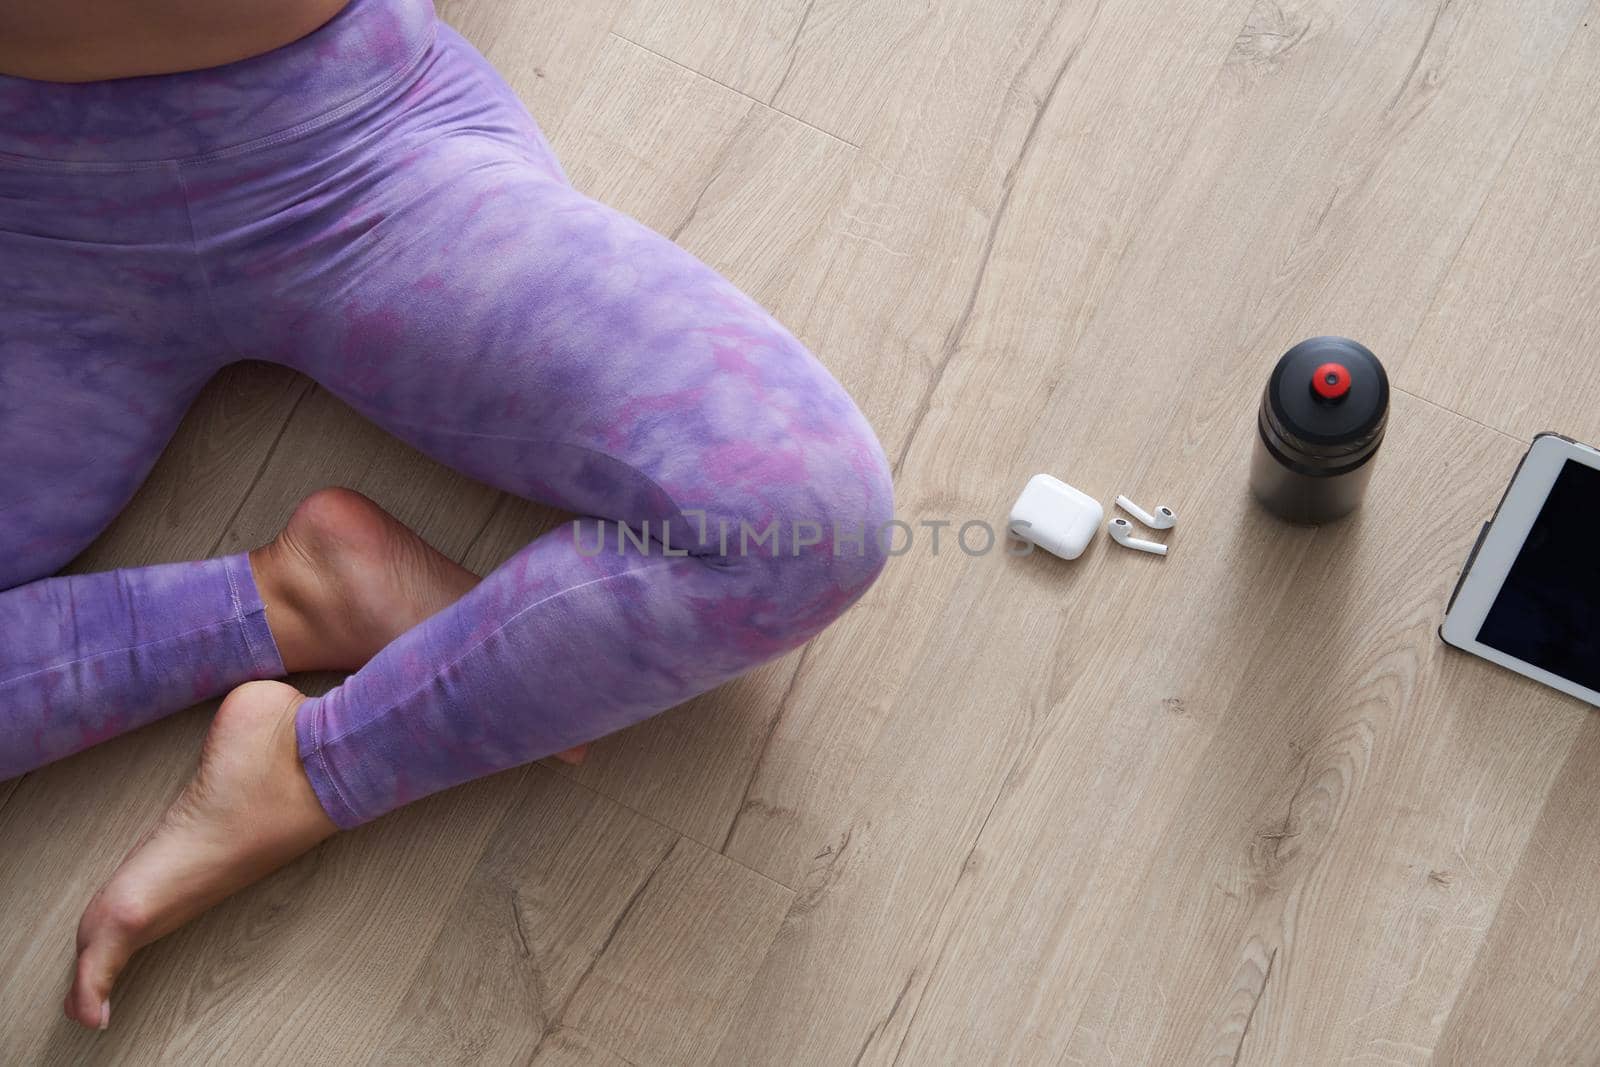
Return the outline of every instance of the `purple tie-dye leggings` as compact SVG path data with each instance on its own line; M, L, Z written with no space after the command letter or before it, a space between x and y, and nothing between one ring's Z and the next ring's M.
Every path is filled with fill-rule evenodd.
M49 577L94 539L136 490L206 379L235 359L264 359L294 367L415 447L492 486L584 516L527 545L457 603L403 634L335 690L302 704L296 724L303 767L331 818L347 828L450 785L559 751L662 711L809 640L860 596L882 568L892 489L881 447L847 393L785 329L717 274L653 231L573 190L529 115L476 51L435 18L429 0L356 0L323 29L289 46L224 68L74 86L0 76L0 778L13 776L248 681L284 673L246 555L70 577Z

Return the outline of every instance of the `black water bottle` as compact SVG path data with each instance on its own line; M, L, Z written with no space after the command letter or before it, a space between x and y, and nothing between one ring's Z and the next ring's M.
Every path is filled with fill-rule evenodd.
M1373 470L1373 462L1384 437L1389 403L1389 383L1382 364L1370 350L1351 339L1330 336L1312 338L1294 346L1279 359L1261 399L1250 481L1252 492L1269 511L1292 523L1318 524L1344 516L1360 504Z

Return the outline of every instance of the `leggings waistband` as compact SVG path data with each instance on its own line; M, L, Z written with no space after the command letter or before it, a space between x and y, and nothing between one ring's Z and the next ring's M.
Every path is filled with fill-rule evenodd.
M125 164L161 162L202 157L285 137L327 121L396 86L416 65L434 38L436 23L432 0L352 0L338 15L313 33L267 53L225 65L193 71L83 83L50 82L0 75L0 154L37 161Z

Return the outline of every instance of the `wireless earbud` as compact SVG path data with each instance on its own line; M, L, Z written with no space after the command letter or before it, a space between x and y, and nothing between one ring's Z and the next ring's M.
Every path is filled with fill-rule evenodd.
M1176 515L1168 506L1160 505L1153 516L1135 504L1127 496L1117 496L1116 504L1149 528L1159 530L1169 529L1175 526L1177 519Z
M1126 519L1119 517L1112 520L1108 525L1108 532L1114 541L1128 548L1164 556L1168 552L1167 545L1134 537L1132 524Z

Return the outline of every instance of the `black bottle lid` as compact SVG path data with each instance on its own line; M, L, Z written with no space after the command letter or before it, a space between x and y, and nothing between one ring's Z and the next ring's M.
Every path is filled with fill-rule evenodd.
M1389 403L1389 382L1381 362L1368 348L1348 338L1325 336L1308 339L1294 346L1280 358L1267 384L1261 412L1261 429L1270 444L1289 460L1319 468L1356 466L1375 452L1384 434Z

